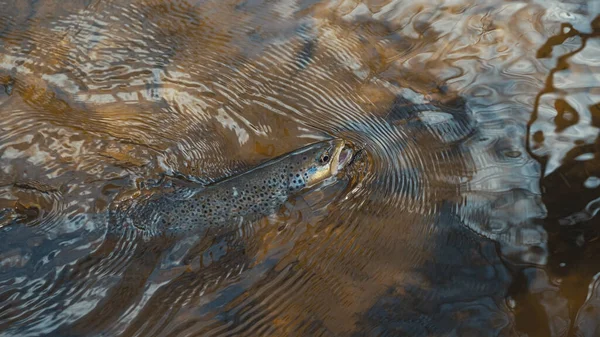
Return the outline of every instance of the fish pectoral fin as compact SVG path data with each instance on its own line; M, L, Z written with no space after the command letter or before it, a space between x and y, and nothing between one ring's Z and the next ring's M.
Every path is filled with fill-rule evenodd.
M282 207L288 212L285 213L290 213L296 211L302 213L307 211L312 212L314 211L313 206L315 205L311 205L303 196L297 195L299 196L294 196L289 198L284 204Z

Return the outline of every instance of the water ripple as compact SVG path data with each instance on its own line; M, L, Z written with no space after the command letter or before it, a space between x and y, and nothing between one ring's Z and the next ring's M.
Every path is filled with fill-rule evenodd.
M5 335L235 336L280 335L333 336L401 334L414 335L560 335L571 327L583 336L594 331L596 277L580 272L559 254L578 247L594 257L597 176L596 164L598 97L597 23L590 25L598 8L590 3L514 2L352 1L247 1L243 2L134 0L124 2L0 3L0 229L0 240L6 243L0 254L0 331ZM310 142L340 136L362 151L347 179L304 199L291 201L277 214L248 225L201 238L191 237L176 241L146 237L122 222L108 224L107 215L173 184L207 184L243 171ZM585 274L591 289L585 301L569 297L554 278L564 272L566 284L578 284L576 275ZM548 318L529 319L527 306L542 307ZM559 198L561 185L574 199ZM564 307L584 309L575 317ZM554 302L540 295L546 292L558 298ZM541 333L528 322L546 326Z

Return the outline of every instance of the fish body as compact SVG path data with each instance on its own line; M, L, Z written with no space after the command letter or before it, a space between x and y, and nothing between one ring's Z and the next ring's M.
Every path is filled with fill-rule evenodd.
M251 221L275 213L290 197L304 192L337 175L340 170L350 162L352 151L341 138L315 143L269 161L244 173L230 177L204 187L179 189L164 193L159 192L140 199L135 199L118 207L111 215L112 228L130 225L150 236L165 234L170 235L182 235L201 232L207 228L240 224L245 221Z

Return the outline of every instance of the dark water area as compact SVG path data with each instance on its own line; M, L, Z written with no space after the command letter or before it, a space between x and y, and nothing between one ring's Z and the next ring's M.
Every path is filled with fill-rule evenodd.
M126 1L0 1L0 336L600 336L600 221L600 1L323 1L293 0L271 1ZM152 220L139 217L133 228L110 217L123 205L174 188L205 187L312 143L334 137L343 139L361 149L361 156L339 181L290 199L271 215L174 238L143 231Z

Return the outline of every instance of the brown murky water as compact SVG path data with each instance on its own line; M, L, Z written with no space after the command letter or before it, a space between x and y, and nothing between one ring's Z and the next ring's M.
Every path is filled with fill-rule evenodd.
M600 1L311 1L307 0L249 1L80 1L0 1L0 336L600 336L600 226L597 216L600 204ZM109 251L106 247L109 209L166 176L204 184L245 171L276 156L327 137L340 137L364 147L365 158L348 182L288 203L280 212L220 236L204 237L202 246L193 235L173 243L161 237L138 241L125 235Z

